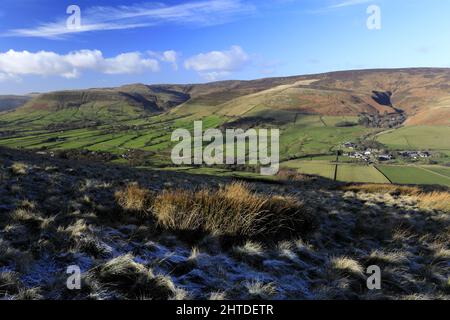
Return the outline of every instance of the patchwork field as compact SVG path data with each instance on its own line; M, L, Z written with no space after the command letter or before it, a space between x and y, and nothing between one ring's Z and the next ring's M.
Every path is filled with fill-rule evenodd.
M373 70L329 73L320 75L262 79L251 81L228 81L195 85L129 85L116 88L94 89L54 92L36 95L18 109L0 113L0 146L48 151L57 150L79 150L83 152L108 153L115 163L129 164L142 167L173 167L170 157L172 147L171 134L177 128L192 130L194 121L203 120L203 130L210 128L256 128L280 129L280 160L287 166L302 172L334 179L335 173L334 154L341 149L344 142L371 143L373 138L385 146L378 146L381 151L428 150L433 152L433 157L413 163L423 169L407 166L414 162L398 157L388 163L407 167L389 167L380 171L354 159L340 157L337 179L343 181L384 183L390 180L394 183L433 183L447 185L448 171L446 167L450 162L450 128L436 117L445 117L449 109L436 113L437 108L444 108L450 99L445 88L449 74L447 69L404 69L400 70ZM190 168L189 170L227 175L224 168ZM383 115L391 115L387 126L366 117L367 113L383 119ZM422 90L425 84L436 88L432 95ZM394 121L399 114L405 114L406 123ZM375 156L369 162L378 162ZM307 158L315 162L303 162ZM395 87L395 91L385 89Z
M389 180L372 165L345 165L339 164L337 172L337 181L351 182L372 183L389 183Z
M381 165L377 167L394 183L401 184L426 184L435 185L439 184L443 185L450 186L450 177L446 176L428 168L421 167L415 166L391 166ZM438 171L444 171L448 173L445 169L439 167Z
M389 183L389 180L379 171L374 166L351 164L337 164L337 181L350 182L373 183ZM334 179L336 167L336 164L330 162L325 160L293 160L282 163L282 167L297 170L299 173L311 175L318 175L330 179Z
M289 161L282 163L282 167L291 169L295 169L299 172L305 174L318 175L330 179L334 179L335 169L335 165L324 161L304 161L292 160L294 161Z
M391 131L388 133L377 136L378 141L392 149L403 150L450 150L450 127L448 126L409 126Z
M51 150L84 149L92 151L102 151L120 155L131 149L136 149L158 153L158 157L170 165L170 151L173 144L170 140L172 132L178 128L193 129L193 121L198 120L203 120L203 129L213 128L234 120L223 116L213 115L202 117L188 115L180 116L173 114L158 115L120 121L120 125L116 123L104 124L88 128L57 130L49 131L44 128L53 123L56 115L50 116L45 114L40 117L35 114L31 119L24 115L20 117L7 115L4 119L11 121L2 129L6 131L14 129L14 134L0 139L0 145L9 147L38 149L43 148ZM274 128L279 128L281 132L280 143L281 158L284 159L311 154L329 154L334 147L344 142L355 138L370 131L369 129L358 126L347 128L338 128L334 124L350 119L346 117L327 117L289 114L293 123L281 125L268 125ZM28 123L24 120L28 118Z

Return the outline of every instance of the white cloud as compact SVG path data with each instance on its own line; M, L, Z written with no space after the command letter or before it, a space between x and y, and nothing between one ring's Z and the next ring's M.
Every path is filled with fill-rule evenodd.
M13 36L19 36L53 38L58 39L71 34L104 30L114 30L140 28L167 23L172 23L202 25L214 25L226 22L239 15L248 14L255 11L254 6L243 2L242 0L198 0L179 4L169 5L154 2L129 5L113 6L96 6L85 9L81 7L81 27L74 29L67 28L66 24L66 20L69 16L62 17L56 21L44 23L34 27L14 29L6 33L6 35Z
M222 71L211 71L213 72L208 72L200 73L200 75L208 81L216 81L224 78L230 75L231 73L232 72Z
M105 58L100 50L84 50L76 51L63 55L54 52L46 51L42 51L34 52L9 50L0 54L0 78L11 77L18 77L26 75L53 76L60 76L66 78L75 78L79 76L82 71L95 71L107 74L133 74L147 72L155 72L159 71L159 64L157 60L145 57L141 53L137 52L124 53L110 58Z
M157 60L151 59L142 58L141 54L137 52L127 53L121 54L113 58L105 59L101 67L101 71L107 74L134 74L141 73L146 70L150 71L155 72L159 71L159 64Z
M174 69L174 70L178 70L178 66L177 62L178 56L177 52L176 52L172 50L168 51L165 51L163 54L162 62L163 61L171 63Z
M197 72L202 76L209 80L216 80L224 77L228 75L233 71L237 71L244 67L249 60L248 54L239 46L232 46L229 50L221 51L213 51L206 53L201 53L186 60L184 65L187 70L193 70Z
M178 69L178 59L180 55L179 53L173 50L167 50L169 51L160 52L148 51L149 55L154 57L159 60L163 62L170 63L175 71L179 70Z

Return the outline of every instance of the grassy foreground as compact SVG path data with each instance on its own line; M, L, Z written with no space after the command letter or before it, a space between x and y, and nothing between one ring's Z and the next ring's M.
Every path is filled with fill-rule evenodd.
M450 258L448 247L450 230L448 191L388 185L342 185L317 178L313 179L294 174L285 176L289 183L251 182L243 183L230 178L136 169L125 167L50 158L12 150L0 149L0 297L9 299L297 299L449 299L448 262ZM382 291L369 291L366 286L366 268L374 263L382 268ZM70 264L79 266L82 273L82 290L67 290L67 268Z

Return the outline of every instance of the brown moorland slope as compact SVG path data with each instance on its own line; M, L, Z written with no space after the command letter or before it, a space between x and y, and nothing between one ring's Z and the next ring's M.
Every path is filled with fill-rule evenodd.
M23 108L42 110L58 110L86 106L125 105L142 112L163 112L171 109L175 112L194 113L205 109L211 113L241 117L249 114L253 115L264 114L268 109L277 112L281 110L296 113L347 116L356 116L362 113L377 114L405 113L407 117L406 125L450 125L450 69L421 68L389 69L344 71L311 75L263 79L248 81L223 81L205 84L171 85L154 85L134 84L113 88L64 91L42 94L27 103Z
M408 118L406 125L443 125L450 124L450 87L448 83L450 76L450 69L424 69L361 70L337 72L291 78L292 83L279 85L257 93L237 98L227 102L220 107L221 113L231 116L235 115L242 116L249 112L257 110L262 114L269 110L284 110L310 114L356 116L362 113L379 114L404 112Z

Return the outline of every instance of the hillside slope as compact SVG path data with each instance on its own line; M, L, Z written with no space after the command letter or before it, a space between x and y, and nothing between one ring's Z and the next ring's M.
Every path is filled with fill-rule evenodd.
M23 109L31 110L56 111L72 108L81 108L88 105L124 105L132 107L141 111L160 112L187 101L190 97L186 94L160 86L148 86L140 84L128 85L117 88L94 89L82 90L65 91L46 93L38 96L24 106Z
M384 115L404 112L407 118L406 125L450 125L450 69L437 69L423 68L419 69L365 70L336 72L313 75L263 79L248 81L225 81L203 84L181 85L152 85L136 84L113 88L65 91L42 94L28 102L24 107L18 109L18 113L52 112L79 109L83 111L91 110L96 116L99 110L107 111L113 119L116 116L132 118L150 113L170 111L177 115L196 114L202 116L216 114L233 117L261 116L273 113L283 112L293 119L299 114L312 114L332 116L357 116L363 113ZM62 121L71 120L61 116Z
M271 112L282 111L304 114L316 114L334 116L356 116L362 113L379 114L404 112L407 117L406 125L443 125L450 124L450 87L447 83L450 79L450 69L399 69L397 70L368 70L336 72L295 78L291 84L275 86L260 92L236 98L223 104L217 108L221 114L241 117L245 115L263 115Z

